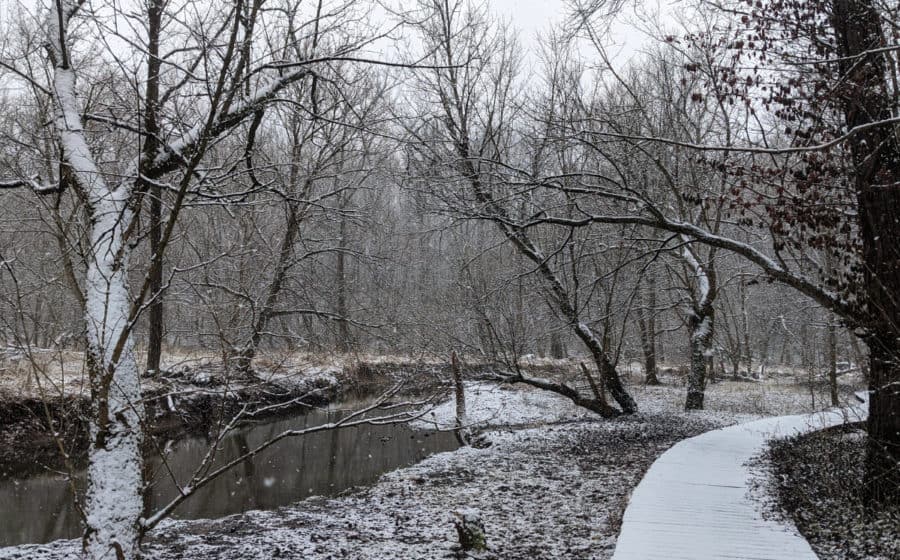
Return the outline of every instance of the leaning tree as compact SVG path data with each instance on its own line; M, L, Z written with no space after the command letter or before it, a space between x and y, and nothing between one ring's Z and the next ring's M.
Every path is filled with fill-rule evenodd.
M606 416L637 412L637 405L620 378L608 347L588 318L590 310L581 304L577 287L565 282L566 265L559 265L560 246L567 246L567 242L542 242L547 237L521 227L520 220L534 210L528 192L534 185L518 184L515 170L527 159L519 148L519 133L516 129L522 112L515 102L519 71L517 44L507 30L491 21L484 6L478 7L459 0L420 0L411 19L419 22L417 29L431 66L428 72L417 72L413 90L419 99L418 113L409 118L406 129L411 149L410 167L414 179L429 184L429 194L442 203L446 212L464 220L483 220L494 225L499 233L528 265L543 288L547 303L589 351L607 390L621 410L606 403L601 391L595 391L593 398L585 398L569 385L527 377L519 373L504 379L528 384L560 393L579 405Z

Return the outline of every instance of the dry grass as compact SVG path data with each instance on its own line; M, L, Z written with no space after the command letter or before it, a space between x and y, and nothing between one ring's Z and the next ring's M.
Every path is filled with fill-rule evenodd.
M20 352L0 351L0 391L21 398L73 395L80 394L86 387L83 353L68 350L28 349Z

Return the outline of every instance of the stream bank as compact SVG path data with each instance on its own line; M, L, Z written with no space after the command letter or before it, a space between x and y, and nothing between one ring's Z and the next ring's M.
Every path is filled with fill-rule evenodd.
M508 559L605 559L611 556L627 497L652 462L675 442L717 427L758 418L762 415L806 411L806 396L791 386L725 383L709 387L706 412L682 412L684 388L668 377L662 387L630 386L642 408L639 414L608 420L584 415L558 396L522 387L478 387L468 392L470 413L492 445L482 449L466 448L435 454L416 464L384 474L377 483L337 497L314 497L269 511L250 511L217 519L164 521L146 540L146 558L154 560L217 560L282 558L384 560L400 558L439 559L455 557L454 510L476 508L483 516L489 550L483 558ZM77 557L78 540L0 549L0 559L56 560ZM441 406L423 422L444 424L451 409Z
M449 364L442 361L379 357L327 364L293 363L287 360L261 360L249 377L232 377L219 362L208 360L168 368L163 375L143 378L144 398L152 448L190 436L210 434L248 406L252 409L267 409L252 416L253 421L294 415L339 401L368 399L402 383L400 395L419 397L448 391ZM61 388L40 398L35 392L14 390L9 382L0 383L0 480L32 474L38 469L60 471L66 469L61 447L76 466L85 464L87 444L87 421L90 403L84 381L76 382L77 376L70 374L65 380L51 379L48 385ZM490 363L464 363L462 369L466 378L476 378L492 370ZM530 367L538 372L558 371L572 366L568 362L549 360Z

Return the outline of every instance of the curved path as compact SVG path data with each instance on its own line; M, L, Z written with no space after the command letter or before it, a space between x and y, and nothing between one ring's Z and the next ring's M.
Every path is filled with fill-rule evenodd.
M633 492L624 514L622 527L612 560L711 560L715 559L776 560L811 560L817 557L804 537L799 534L792 522L763 520L758 504L748 496L752 477L747 462L763 451L768 440L816 430L850 421L865 419L867 407L863 404L843 411L835 410L812 414L769 418L713 431L679 442L657 459Z

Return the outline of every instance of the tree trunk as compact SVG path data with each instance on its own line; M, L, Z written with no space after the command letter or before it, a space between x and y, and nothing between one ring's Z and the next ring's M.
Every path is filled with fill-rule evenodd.
M54 68L52 85L56 111L54 127L61 149L62 164L84 200L89 217L90 237L85 287L86 359L91 392L90 443L88 454L87 485L84 503L85 529L83 544L85 555L89 560L108 558L126 560L138 557L141 532L139 525L142 509L143 468L141 418L143 411L138 370L133 350L131 311L131 299L127 285L129 246L124 237L133 224L132 200L133 184L127 180L116 188L110 188L96 163L84 134L75 88L76 76L70 62L67 40L69 5L60 3L47 17L47 51Z
M461 445L468 445L468 434L466 408L465 394L465 390L461 374L457 353L454 350L451 354L451 372L454 389L456 410L455 427L454 432L457 439Z
M702 410L704 406L704 398L706 383L706 373L707 365L706 354L712 337L713 327L713 315L711 310L702 315L695 313L689 319L690 341L690 367L688 375L688 385L685 410Z
M85 501L86 527L83 541L86 557L92 560L113 558L130 559L137 557L141 534L139 522L142 513L143 459L141 454L142 434L140 422L143 412L138 370L129 329L129 295L126 276L128 246L122 243L123 232L131 218L130 213L112 192L103 199L94 201L91 234L91 253L86 285L87 361L91 387L90 447Z
M576 333L589 349L600 373L605 387L616 402L621 408L623 413L630 414L637 412L637 404L625 388L615 368L607 356L601 344L596 338L591 330L583 323L579 323L576 328Z
M253 325L251 335L238 352L228 357L229 365L240 375L246 376L250 373L252 362L255 356L264 331L275 314L275 307L286 277L295 242L300 230L301 218L296 202L286 202L286 208L287 216L284 233L280 246L278 260L275 265L275 269L267 287L265 300Z
M864 379L868 382L870 375L869 368L867 364L868 360L861 348L859 344L857 335L853 332L849 331L848 336L852 352L858 368L859 367Z
M149 185L150 203L149 216L150 226L149 237L151 258L149 271L151 300L149 310L149 326L146 369L148 373L158 374L160 369L161 353L164 332L163 283L163 262L160 254L162 238L162 189L158 183L154 182ZM162 21L163 0L152 0L148 5L148 65L145 104L144 125L146 133L143 150L146 161L152 161L159 148L159 129L158 114L159 92L159 75L161 64L159 57L159 38Z
M558 359L563 359L567 357L567 352L561 336L558 331L553 331L550 335L549 353L551 358Z
M798 334L799 344L799 356L801 369L805 372L807 385L811 400L810 403L810 408L816 410L815 363L816 353L812 347L809 335L808 325L808 321L802 321Z
M829 320L827 328L827 343L829 374L828 372L831 406L838 406L839 402L837 375L837 349L836 332L835 317L829 314Z
M742 281L739 285L740 289L741 326L742 342L742 352L747 368L747 373L748 377L753 375L753 362L752 349L750 339L750 326L749 315L747 307L748 296L746 283Z
M499 220L495 222L506 237L520 253L534 263L551 295L551 300L559 313L567 319L575 334L589 350L610 394L625 414L637 413L637 404L625 388L618 373L606 354L603 344L599 341L591 328L579 320L579 313L569 299L569 294L547 262L541 251L521 228L512 228L504 222L506 214L504 209L495 204L491 198L485 195L470 162L467 161L475 190L484 201L488 202L492 211Z
M688 387L684 410L703 410L708 364L707 355L712 339L714 323L714 300L716 296L716 270L712 265L715 254L714 250L710 250L708 264L701 264L692 250L687 244L683 250L684 261L695 276L696 284L692 289L693 295L692 309L688 321L690 344L690 369L688 375ZM740 355L740 345L738 341L738 355Z
M854 175L863 250L863 265L870 361L868 439L866 480L868 505L900 503L900 356L900 222L895 215L900 203L900 146L893 126L867 128L849 139L854 168ZM833 0L832 21L836 34L841 73L846 83L844 94L845 121L849 129L892 117L893 101L886 78L885 58L882 53L862 54L887 45L882 32L880 15L872 0Z
M639 286L639 295L641 299L639 307L638 322L642 349L644 357L645 383L649 385L659 385L656 346L655 310L656 306L656 294L655 279L650 275L647 279L646 288Z
M347 317L347 287L345 265L345 253L347 246L347 218L344 212L347 203L346 196L342 194L340 198L340 206L339 243L336 266L336 283L337 299L336 312L338 316L337 351L344 353L349 352L351 345L350 339L349 324Z
M870 506L877 504L896 504L900 503L900 438L900 363L897 358L897 340L895 334L885 338L875 337L869 340L870 356L870 392L866 465L867 498Z
M151 222L149 236L152 259L149 272L150 278L150 289L152 300L149 307L148 325L149 329L148 337L146 371L150 374L158 374L160 370L161 354L164 332L164 319L163 296L162 292L163 280L162 260L156 257L157 253L160 249L161 239L161 233L162 206L161 201L162 191L158 185L154 185L150 189L151 196L149 218Z

